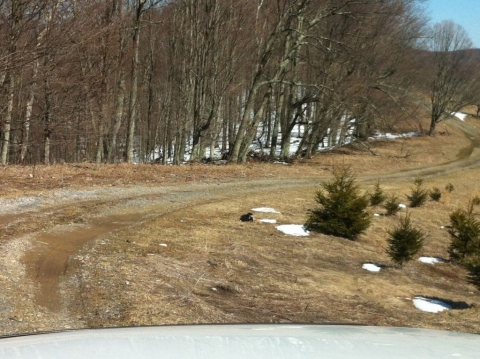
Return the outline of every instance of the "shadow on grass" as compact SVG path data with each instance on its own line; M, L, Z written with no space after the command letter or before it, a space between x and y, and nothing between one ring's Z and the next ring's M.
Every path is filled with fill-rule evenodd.
M455 301L443 298L431 296L419 295L414 296L424 298L428 300L433 300L442 302L446 304L451 307L452 310L463 310L475 307L475 305L471 305L463 301Z

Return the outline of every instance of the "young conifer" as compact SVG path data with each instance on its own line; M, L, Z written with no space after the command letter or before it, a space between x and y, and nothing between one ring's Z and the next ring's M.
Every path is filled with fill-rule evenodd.
M370 204L372 206L376 206L381 204L385 201L386 197L386 196L383 190L380 185L379 181L377 181L376 185L375 185L373 193L369 196Z
M439 188L435 187L430 190L429 195L431 199L437 202L439 201L442 195L442 194Z
M452 183L448 183L445 187L445 190L450 193L454 190L454 187Z
M474 201L469 201L467 210L461 209L456 210L450 214L450 219L451 227L449 232L451 239L450 245L448 250L450 257L453 261L461 262L471 256L480 255L480 221L475 218L474 211Z
M405 217L400 219L400 224L392 230L388 232L389 236L388 241L387 253L394 262L402 266L407 262L413 259L423 246L425 236L423 232L412 225L408 212Z
M450 214L450 219L451 227L449 230L451 241L448 250L451 260L459 263L465 267L467 271L467 277L468 281L480 289L480 221L476 218L476 214L473 207L480 205L480 197L476 196L468 202L467 209L458 209Z
M425 203L427 199L428 193L428 191L422 188L423 180L420 178L416 178L414 182L415 187L412 190L410 195L407 195L408 200L410 201L410 207L419 207Z
M370 213L366 210L368 206L369 201L366 195L362 195L359 188L355 183L355 179L348 168L342 168L334 172L334 177L331 181L323 182L322 189L318 190L316 194L316 202L321 206L310 211L308 218L305 224L307 230L320 232L325 234L343 237L353 240L367 229L371 223L372 217Z
M385 204L384 202L384 207L386 210L386 214L387 216L391 216L396 215L396 214L400 209L398 199L399 198L394 195L389 195L386 199Z
M475 256L477 257L465 261L465 267L467 271L467 279L470 283L474 285L479 289L480 289L480 256Z

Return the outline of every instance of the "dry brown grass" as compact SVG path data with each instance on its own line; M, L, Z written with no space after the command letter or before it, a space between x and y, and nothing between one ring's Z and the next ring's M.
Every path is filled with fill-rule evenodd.
M81 291L88 326L172 324L190 323L277 322L334 323L420 327L480 333L478 291L466 282L464 269L452 264L428 265L415 261L402 268L394 267L385 253L387 230L397 223L397 217L377 217L365 235L355 242L314 233L309 237L295 237L282 234L271 224L239 222L238 216L253 207L272 206L282 214L256 214L255 218L276 218L279 224L304 223L307 211L313 204L313 190L307 191L264 192L245 198L238 198L233 195L221 201L176 211L143 224L138 230L118 233L105 244L95 246L96 254L90 275L105 281L105 286L91 286ZM422 255L447 257L448 234L439 226L448 222L448 213L458 204L464 203L468 196L460 187L451 194L451 203L428 202L425 206L410 210L413 222L429 234ZM434 314L424 313L415 309L410 299L417 295L436 297L455 302L468 304L471 308ZM360 268L363 262L375 262L388 266L375 275ZM409 193L408 184L389 185L387 191L403 194ZM104 310L113 304L116 310L115 315ZM425 186L440 185L444 179L433 182L427 182ZM480 174L478 170L468 174L473 177Z

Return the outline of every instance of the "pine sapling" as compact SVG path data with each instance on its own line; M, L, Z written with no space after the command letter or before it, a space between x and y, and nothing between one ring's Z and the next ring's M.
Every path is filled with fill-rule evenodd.
M430 190L429 195L431 199L437 202L439 201L442 195L440 189L436 187L435 187Z
M470 283L474 285L480 290L480 256L477 256L473 258L465 261L464 265L467 271L467 279Z
M386 210L386 214L387 216L391 216L396 215L396 214L400 209L399 203L398 201L398 197L397 197L393 195L389 195L386 199L385 204L384 202L384 207Z
M400 219L400 224L392 230L388 232L389 236L388 241L387 253L394 263L402 266L407 262L413 259L423 246L425 235L421 230L414 227L411 222L408 212L405 217Z
M347 167L334 171L334 177L331 181L323 182L322 187L316 194L316 202L321 206L310 211L305 226L307 230L320 232L326 234L347 238L353 240L367 229L371 222L372 216L367 210L369 202L366 195L362 195L359 188L355 183L355 179Z
M414 182L415 187L412 190L410 195L407 195L407 197L410 202L410 207L419 207L425 203L427 199L428 194L427 190L422 188L423 180L420 178L416 178Z
M450 214L450 219L451 227L449 230L451 241L448 249L451 260L461 262L472 256L479 255L480 257L480 221L475 216L474 210L475 202L471 200L468 204L467 209L458 209Z
M445 190L450 193L453 192L454 188L453 184L452 183L448 183L445 187Z
M386 196L383 190L380 185L379 181L377 181L376 185L375 185L373 193L369 196L370 204L372 206L376 206L381 204L385 201L386 197Z

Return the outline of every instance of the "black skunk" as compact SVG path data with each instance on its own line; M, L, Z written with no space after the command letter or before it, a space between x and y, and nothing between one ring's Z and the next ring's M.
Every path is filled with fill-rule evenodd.
M240 221L245 222L253 222L253 218L254 220L252 213L248 213L240 216Z

